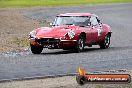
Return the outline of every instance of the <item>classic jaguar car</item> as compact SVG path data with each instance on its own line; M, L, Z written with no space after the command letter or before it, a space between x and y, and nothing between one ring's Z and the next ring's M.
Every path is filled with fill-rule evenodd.
M110 43L110 41L111 33L112 33L109 25L102 23L101 22L98 16L94 14L88 13L67 13L63 14L57 15L53 22L49 25L51 25L51 27L41 27L34 30L30 32L29 36L30 44L31 49L32 53L36 54L40 54L42 52L43 48L53 49L57 49L72 50L76 52L80 52L83 51L85 46L93 47L91 46L94 45L99 45L101 49L105 49L109 47Z

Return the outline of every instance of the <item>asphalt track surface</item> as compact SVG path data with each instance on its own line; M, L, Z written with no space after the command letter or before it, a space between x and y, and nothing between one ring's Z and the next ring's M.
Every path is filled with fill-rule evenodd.
M51 20L55 17L54 16L60 13L71 12L89 12L97 14L99 16L103 23L107 23L110 25L113 32L111 39L111 45L109 49L102 50L97 46L90 48L86 47L84 51L85 52L77 53L61 50L52 50L44 49L41 55L33 55L30 51L26 51L17 53L13 52L5 53L1 53L0 56L0 80L5 79L22 78L27 77L44 76L49 75L66 74L75 73L77 69L79 66L83 66L86 70L88 72L104 71L125 69L130 70L132 69L132 4L114 4L112 5L105 5L83 6L63 7L56 7L34 8L21 10L20 12L24 15L31 18L41 20Z

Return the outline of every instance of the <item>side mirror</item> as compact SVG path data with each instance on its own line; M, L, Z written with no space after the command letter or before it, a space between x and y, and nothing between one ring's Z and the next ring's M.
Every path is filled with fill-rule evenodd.
M89 23L86 25L91 26L91 24Z
M50 26L53 26L53 23L50 23Z
M88 21L87 26L91 26L91 22L89 22Z

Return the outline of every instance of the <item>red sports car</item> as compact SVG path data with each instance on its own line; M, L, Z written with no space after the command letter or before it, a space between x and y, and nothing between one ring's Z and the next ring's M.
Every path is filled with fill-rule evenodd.
M50 25L52 26L50 27L41 27L36 29L31 32L30 31L29 37L31 49L32 53L36 54L40 54L42 52L43 48L54 49L61 49L68 50L70 49L76 51L74 52L78 52L83 51L85 46L93 47L91 46L94 45L99 45L101 49L105 49L109 47L110 43L111 32L110 27L109 25L101 23L101 22L98 16L94 14L88 13L64 13L66 14L61 14L57 16L56 17L54 21Z

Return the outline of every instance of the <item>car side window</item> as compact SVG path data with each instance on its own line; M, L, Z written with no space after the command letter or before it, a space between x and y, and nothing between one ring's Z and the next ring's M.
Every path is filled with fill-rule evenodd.
M91 24L91 25L96 26L94 25L98 25L98 22L95 16L91 16L90 20Z

